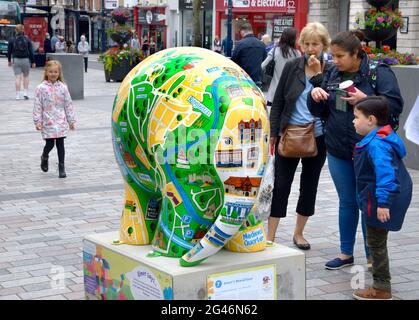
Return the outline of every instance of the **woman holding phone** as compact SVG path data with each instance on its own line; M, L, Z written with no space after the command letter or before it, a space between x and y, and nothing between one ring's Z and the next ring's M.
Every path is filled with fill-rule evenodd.
M321 23L308 23L301 32L299 40L304 56L296 58L287 62L284 67L273 100L270 116L271 144L275 146L275 178L271 211L268 221L268 245L274 241L276 232L280 219L286 216L289 195L297 166L301 159L302 169L300 184L300 193L296 211L297 219L293 239L294 244L300 249L308 251L311 247L303 234L308 218L314 214L315 203L320 173L325 161L326 151L324 140L323 125L321 119L312 115L307 106L307 97L312 88L321 85L324 73L328 71L329 65L323 61L323 52L329 48L330 38L327 30ZM278 150L278 143L280 138L284 133L288 125L306 125L314 122L314 134L318 152L316 156L300 158L292 158L279 155Z
M385 96L390 103L391 124L395 127L397 126L397 116L402 112L403 102L397 80L391 68L384 64L373 65L369 60L367 55L362 48L363 35L360 30L340 32L331 42L331 50L334 64L326 76L321 87L314 88L309 95L308 103L310 110L314 116L320 116L327 118L326 123L325 140L327 148L328 167L337 191L339 199L339 214L340 252L338 257L326 263L326 269L334 270L355 264L353 254L355 239L359 218L359 211L357 202L355 176L353 160L354 145L363 138L357 134L352 122L354 118L353 107L360 100L368 96L378 95ZM349 80L353 82L350 92L342 92L339 87L340 83ZM364 237L365 250L369 269L371 266L368 249L365 243L365 224L362 220L362 229Z

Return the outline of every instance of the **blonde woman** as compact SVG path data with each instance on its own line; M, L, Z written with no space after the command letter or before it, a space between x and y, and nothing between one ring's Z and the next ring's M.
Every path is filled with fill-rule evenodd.
M323 60L323 52L329 49L330 39L327 29L321 23L308 23L301 32L299 42L304 56L288 61L284 67L274 96L270 115L271 137L271 144L275 146L275 180L271 210L271 214L268 220L268 233L267 240L273 242L280 219L286 217L289 194L296 169L300 161L302 162L302 170L300 182L300 194L296 210L297 218L293 239L294 244L300 249L308 250L312 247L304 237L303 232L309 217L313 215L314 211L319 177L326 158L326 149L324 139L323 125L320 118L314 117L307 108L307 97L312 88L320 86L323 79L323 75L329 67ZM295 158L282 157L278 153L278 143L281 136L288 125L304 125L314 122L314 131L318 152L315 157Z

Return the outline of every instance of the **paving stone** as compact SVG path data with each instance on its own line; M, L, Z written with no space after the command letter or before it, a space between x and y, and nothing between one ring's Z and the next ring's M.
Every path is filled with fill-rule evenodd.
M34 243L41 242L45 242L58 240L61 239L57 236L45 237L34 238L34 236L30 237L30 234L27 239L22 239L17 241L22 244Z
M65 288L63 289L50 289L35 291L28 292L19 294L19 297L25 300L30 299L35 299L45 297L57 296L65 293L69 293L71 289Z
M79 284L69 285L68 288L70 289L74 292L77 292L84 291L84 283L77 283Z
M351 281L345 281L347 282L337 283L332 284L324 285L317 286L315 287L323 291L327 294L330 293L338 293L344 291L346 291L352 289L351 286Z
M63 295L54 295L52 296L43 297L39 298L33 300L70 300Z
M22 252L18 251L5 251L7 252L0 253L0 261L5 260L3 261L8 260L8 258L13 259L13 257L21 256L23 255Z
M404 268L410 271L419 272L419 262L418 260L418 264L408 265L404 266Z
M403 278L407 278L405 279L416 281L416 280L419 281L419 273L409 273L407 274L403 274Z
M54 265L50 263L42 263L40 264L33 264L25 266L16 267L8 268L8 270L12 273L24 272L37 270L48 269L52 267Z
M13 264L13 265L18 262L27 261L31 259L33 259L40 258L35 254L27 254L23 255L24 254L20 255L12 256L1 258L0 257L0 262L7 261Z
M23 300L17 295L8 295L6 296L0 296L0 300Z
M397 297L398 299L405 300L419 300L419 290L416 290L412 291L408 291L400 292L393 294L393 298Z
M76 258L65 260L56 261L56 264L64 267L69 266L80 265L80 269L83 263L83 262L81 257L77 257L79 258Z
M329 285L330 283L331 282L327 282L321 279L309 279L311 280L306 280L306 287L309 288L316 287L324 285Z
M25 285L23 287L26 292L38 291L43 290L52 289L51 282L50 278L49 281L45 281L45 282L31 284Z
M28 266L41 263L46 263L51 262L55 260L54 257L37 257L33 259L22 260L18 261L13 261L12 264L14 267L27 266Z
M12 266L11 265L11 264L7 262L0 262L0 269L6 269Z
M20 245L16 245L4 247L9 251L19 251L27 249L29 249L33 250L35 248L46 247L48 246L44 243L28 243L30 244Z
M11 274L9 273L11 272L6 269L0 269L0 276L5 275Z
M325 292L315 287L307 287L306 292L306 297L309 298L315 296L323 295L326 294Z
M406 283L401 283L393 284L392 287L393 288L399 292L408 291L414 291L414 290L418 291L419 289L419 281L410 281Z
M38 284L44 282L49 281L51 280L47 277L45 276L41 276L39 277L30 277L22 279L9 281L4 281L0 284L5 288L8 288L18 286L23 286L29 284Z
M0 297L3 296L5 296L17 294L25 292L25 290L21 287L13 287L9 288L6 288L0 289Z
M352 296L346 295L342 293L331 293L327 294L321 295L321 298L325 300L353 300Z
M63 295L69 300L85 300L85 298L84 287L83 290L76 292L68 293Z

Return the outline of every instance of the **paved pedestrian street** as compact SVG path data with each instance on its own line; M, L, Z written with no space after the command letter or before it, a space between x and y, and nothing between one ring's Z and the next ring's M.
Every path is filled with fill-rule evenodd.
M89 72L84 74L85 99L74 101L78 128L65 139L67 179L58 179L56 148L50 154L50 170L46 174L40 170L40 157L44 143L39 132L35 130L32 120L33 96L35 87L40 83L43 72L42 68L32 69L30 76L30 100L15 101L14 75L5 58L0 58L0 262L0 299L84 299L82 260L82 240L85 235L118 230L123 198L123 182L113 155L110 124L112 103L120 83L106 83L103 70L100 65L94 62L98 55L90 55ZM355 251L355 267L334 271L324 270L324 264L339 253L338 210L338 199L326 164L322 173L319 186L316 213L308 222L305 235L312 247L306 254L307 299L352 299L352 285L356 285L364 279L368 285L372 276L367 272L360 226ZM395 299L419 299L419 171L409 170L414 181L413 200L401 232L390 234L388 243L392 278L393 294ZM293 247L292 238L295 221L295 210L299 186L298 174L293 185L289 203L288 217L281 222L277 232L276 242ZM60 281L60 273L64 271L64 281Z

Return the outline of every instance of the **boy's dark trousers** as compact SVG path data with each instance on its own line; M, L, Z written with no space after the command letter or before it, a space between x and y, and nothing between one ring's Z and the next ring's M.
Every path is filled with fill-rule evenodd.
M367 243L372 260L373 288L391 292L391 279L389 265L389 261L387 249L387 244L388 230L377 228L372 227L368 225L366 226L367 236Z

